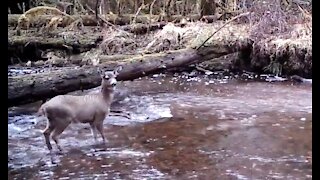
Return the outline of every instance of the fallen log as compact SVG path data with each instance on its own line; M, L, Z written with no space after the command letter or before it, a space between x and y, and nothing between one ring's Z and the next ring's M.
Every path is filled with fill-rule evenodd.
M237 61L239 57L238 52L234 53L233 53L223 56L219 57L215 59L206 61L198 64L198 66L206 70L213 71L230 70L235 70L235 69L234 65L236 61Z
M19 36L8 36L8 58L13 57L19 57L21 61L26 61L32 59L41 59L41 54L39 51L48 49L65 50L68 52L75 54L87 51L98 46L99 43L103 40L103 36L89 34L87 35L80 36L73 38L66 38L60 37L52 38L32 36L33 37Z
M112 62L116 61L130 58L138 56L142 56L140 55L127 55L118 54L114 55L100 55L99 58L99 63L105 63ZM86 55L84 53L80 53L82 54L72 55L69 58L69 62L70 60L71 64L75 64L77 65L81 64L81 61L85 59L86 59Z
M147 24L137 23L129 25L122 26L121 28L126 31L136 34L144 34L148 32L149 31L154 31L162 28L168 23L164 22L158 22L160 23Z
M31 74L11 77L8 77L8 106L20 105L52 97L58 95L81 89L88 89L96 87L100 85L100 77L97 70L97 67L93 67L87 66L88 67L68 68L63 68L60 70L48 73ZM237 51L235 46L225 45L212 45L210 46L204 47L198 50L194 49L186 49L144 56L118 61L107 62L99 65L100 68L110 70L120 65L124 67L120 73L117 79L121 81L127 80L131 80L154 73L169 69L175 68L201 62L222 56Z
M29 46L36 46L37 48L44 49L68 49L72 48L72 50L89 49L97 47L97 44L103 40L102 36L86 35L88 36L83 36L79 38L68 38L58 37L52 38L36 37L14 36L8 37L8 49L19 49L20 46L24 47Z
M110 23L117 25L124 25L131 24L133 19L135 18L135 14L125 14L120 16L107 14L108 15L100 15L104 20ZM136 23L140 23L147 24L151 22L159 22L163 21L167 17L159 15L140 15L136 16ZM81 18L84 26L97 26L98 22L95 16L96 15L73 15L71 16L73 19L77 19ZM172 21L179 22L183 19L188 19L191 21L196 21L200 19L201 18L197 15L189 15L188 17L180 15L175 15L170 17L169 18L168 21ZM50 21L54 16L55 15L40 15L42 16L38 16L36 22L34 22L29 26L32 27L36 26L39 24L45 24L45 23ZM20 14L8 14L8 26L13 26L13 27L17 26L19 17L20 17ZM60 25L60 26L64 27L69 24L68 20L64 19ZM213 17L208 17L211 18Z
M121 29L135 34L144 34L148 32L149 31L154 31L160 29L162 29L165 25L169 24L166 22L159 22L155 23L149 24L138 23L122 26L121 25ZM182 22L180 23L175 23L175 26L180 27L182 27L186 25L186 22Z

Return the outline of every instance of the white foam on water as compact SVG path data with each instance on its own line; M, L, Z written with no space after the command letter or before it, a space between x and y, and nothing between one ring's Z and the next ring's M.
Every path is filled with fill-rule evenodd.
M248 180L251 179L247 177L236 172L232 172L231 170L226 170L226 174L229 175L234 176L239 180Z
M101 151L97 152L87 153L87 155L92 156L97 156L102 154L104 155L108 155L120 157L146 157L150 155L152 153L150 152L145 152L137 151L129 149L124 149L114 148L110 148L112 149L108 149L105 151Z
M18 133L23 131L26 129L23 129L12 123L8 124L8 130L9 132L13 131Z
M131 178L137 180L141 180L158 179L163 179L165 178L165 174L158 170L154 168L146 167L140 167L138 168L133 170L133 173L131 174Z

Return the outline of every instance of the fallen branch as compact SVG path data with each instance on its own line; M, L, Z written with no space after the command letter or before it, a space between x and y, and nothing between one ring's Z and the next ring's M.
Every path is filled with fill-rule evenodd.
M131 119L131 117L130 113L126 113L122 111L120 111L110 110L110 115L108 116L115 116L127 118L127 119Z

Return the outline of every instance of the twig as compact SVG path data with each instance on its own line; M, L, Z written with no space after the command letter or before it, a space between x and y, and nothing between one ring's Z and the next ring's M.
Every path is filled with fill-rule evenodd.
M299 9L303 15L304 19L308 21L312 21L312 17L308 11L304 9L298 4L297 5ZM306 23L307 28L311 31L312 31L312 28L307 24Z
M128 115L118 114L110 114L110 116L114 116L123 117L129 119L130 119L132 118Z
M130 113L124 113L123 111L117 110L111 110L110 112L110 116L116 116L123 117L129 119L131 119L131 117Z
M95 14L95 11L86 3L85 5L88 10L92 13Z
M152 24L152 18L151 20L152 16L153 10L154 3L155 5L156 0L153 0L153 1L150 6L149 13L150 16L149 19L148 29L147 29L149 33L151 22Z
M153 13L153 7L156 1L157 0L153 0L153 1L150 6L150 13L149 11L150 17L151 17Z
M74 6L75 8L77 3L79 7L81 12L86 12L85 8L83 6L78 0L74 0ZM74 13L76 13L75 11Z
M205 43L211 38L219 31L228 24L233 21L241 17L246 16L250 14L250 12L246 12L248 13L239 14L241 15L236 16L229 20L220 27L211 35L197 48L195 49L198 50L203 46L204 46Z
M213 74L213 72L209 70L203 68L199 66L196 66L196 68L198 71L205 72L203 73L210 75L208 74Z
M142 8L144 8L145 5L143 3L138 9L136 13L132 22L135 24L136 23L136 19Z
M98 18L104 23L109 25L115 29L116 30L121 31L125 31L119 28L115 25L109 22L104 19L99 15L98 14Z

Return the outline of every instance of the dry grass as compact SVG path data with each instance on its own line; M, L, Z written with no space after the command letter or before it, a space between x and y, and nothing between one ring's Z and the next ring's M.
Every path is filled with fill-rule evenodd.
M236 43L240 46L245 40L250 39L254 41L251 53L250 64L254 69L261 69L274 74L289 73L302 72L300 71L311 72L312 64L312 17L310 13L310 6L300 6L293 4L290 10L284 10L280 5L278 0L267 0L263 1L253 1L252 5L245 10L252 12L247 19L247 23L240 23L234 22L227 25L215 34L206 44L232 44ZM200 22L189 22L183 27L175 26L173 23L169 23L160 30L154 31L141 35L137 35L121 30L115 26L106 28L103 31L104 39L99 50L89 52L86 61L90 61L96 65L99 61L98 56L102 54L107 55L122 54L154 53L158 52L186 48L193 48L197 47L201 44L214 32L226 22L218 21L211 24Z
M302 8L298 7L300 13L295 12L284 12L280 7L276 0L270 0L267 4L260 3L260 6L254 6L255 13L251 18L252 27L250 29L250 38L254 40L251 57L251 65L254 67L262 68L267 72L277 74L281 74L283 70L287 74L303 74L305 73L310 74L312 67L312 17Z
M129 52L133 50L137 47L135 39L133 34L122 30L110 27L103 30L104 38L104 39L100 46L104 54L110 55L111 54L116 54L123 51L125 52Z
M113 30L107 30L104 32L105 36L105 40L100 47L103 49L104 54L115 54L120 53L124 54L137 53L153 53L161 51L161 47L165 50L170 50L186 48L193 48L198 46L222 25L224 22L220 21L213 24L211 24L200 22L192 22L188 23L184 28L176 26L172 23L169 23L160 30L143 35L135 35L131 33L121 31ZM249 38L249 27L244 24L229 24L222 29L212 38L206 44L219 43L227 43L238 42ZM165 44L169 47L163 47Z
M231 23L227 25L215 34L206 44L228 44L238 43L239 47L246 39L252 39L254 42L251 55L251 66L272 73L280 75L284 70L287 73L294 73L298 71L303 71L310 72L312 67L312 26L310 20L299 23L289 23L286 17L276 18L279 16L285 16L280 14L271 14L267 11L266 14L259 19L261 20L256 19L252 26L248 24ZM120 54L153 53L162 51L186 48L195 48L201 44L215 31L225 23L221 21L211 24L199 22L189 22L184 28L176 26L172 23L168 23L163 29L143 35L135 35L127 32L111 30L105 32L106 36L104 43L101 46L104 54Z

